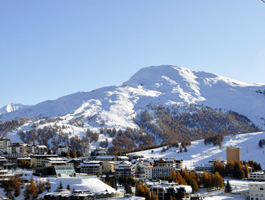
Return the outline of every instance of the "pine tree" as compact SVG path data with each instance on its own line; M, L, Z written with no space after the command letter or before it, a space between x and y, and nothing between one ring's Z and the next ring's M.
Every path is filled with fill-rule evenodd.
M74 149L73 156L75 159L77 157L77 153L76 149Z
M190 186L192 187L192 191L195 193L198 192L199 188L197 181L195 179L191 179L190 182Z
M228 180L227 183L225 187L225 192L227 193L231 193L232 191L232 189Z
M263 148L263 144L262 140L259 140L259 144L258 144L260 148Z
M58 187L58 189L63 189L63 186L61 180Z
M14 179L13 181L14 195L16 197L20 195L21 191L18 179Z
M157 193L152 193L151 200L159 200L157 195L155 194Z
M24 191L24 195L25 199L29 199L31 200L36 198L38 194L38 189L34 181L33 177L32 175L28 185L26 187Z
M66 188L67 190L71 191L70 185L68 184Z

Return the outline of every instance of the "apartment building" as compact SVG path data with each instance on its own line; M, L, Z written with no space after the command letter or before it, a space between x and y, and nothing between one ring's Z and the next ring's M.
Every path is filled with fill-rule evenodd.
M128 161L124 161L122 162L116 167L115 168L115 174L119 177L127 178L132 177L134 178L135 176L136 168L136 164L132 164L132 163Z
M80 168L80 172L83 173L85 173L91 175L101 176L102 174L102 166L100 161L88 161L90 162L85 162L81 163L78 167Z
M28 145L23 143L12 143L8 146L7 147L7 153L10 154L23 154L28 153Z
M145 170L146 174L146 178L153 179L169 176L171 175L172 170L174 171L183 169L183 160L178 160L170 158L161 158L157 160L154 160L153 165L154 166L148 166Z
M249 200L265 200L265 183L263 182L252 182L254 183L249 183Z
M241 161L241 147L234 146L230 146L226 148L227 163L235 161Z

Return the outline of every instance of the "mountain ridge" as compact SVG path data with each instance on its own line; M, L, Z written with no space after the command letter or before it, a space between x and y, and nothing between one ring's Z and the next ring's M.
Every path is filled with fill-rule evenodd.
M24 117L30 118L53 117L61 116L69 114L75 114L86 111L88 115L94 115L97 111L104 121L112 120L110 111L115 114L113 118L120 118L118 121L128 120L129 115L131 119L141 110L145 109L148 104L159 104L167 106L175 104L200 104L214 108L222 108L226 110L233 110L248 117L260 126L265 128L265 122L257 118L265 118L265 111L264 107L265 101L265 97L256 91L265 89L265 85L259 84L249 84L216 75L211 73L200 71L195 71L185 68L169 65L163 65L161 66L154 66L143 68L137 72L126 82L120 86L112 86L96 89L89 92L79 92L64 96L54 100L45 101L29 107L23 108L7 113L1 115L0 120L4 121ZM136 126L131 124L133 120L129 120L129 125ZM120 114L125 118L121 120Z

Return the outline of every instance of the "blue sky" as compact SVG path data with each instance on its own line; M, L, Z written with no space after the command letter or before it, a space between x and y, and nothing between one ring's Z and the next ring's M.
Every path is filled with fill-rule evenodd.
M188 68L199 71L205 71L250 83L265 83L265 4L260 0L224 0L220 1L206 0L143 0L85 0L73 1L67 0L45 1L27 0L21 1L9 0L0 2L0 51L1 89L0 107L10 103L21 103L27 105L32 105L43 101L56 99L62 96L81 91L90 91L104 86L119 85L126 81L141 68L149 66L170 64Z

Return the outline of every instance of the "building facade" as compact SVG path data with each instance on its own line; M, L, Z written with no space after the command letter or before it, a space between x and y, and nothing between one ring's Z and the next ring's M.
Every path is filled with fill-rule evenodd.
M248 179L253 180L261 181L265 181L265 173L262 171L258 171L260 172L254 172L248 173Z
M265 183L263 182L256 182L252 183L249 183L249 200L265 200Z
M227 163L235 161L241 161L241 148L236 146L229 146L231 147L227 147L226 150L227 159Z
M84 162L80 164L79 168L81 173L85 173L91 175L101 176L102 174L102 166L100 161L90 161L88 162Z
M167 200L171 198L172 197L177 199L181 199L185 198L189 199L192 192L192 190L191 186L187 185L179 185L176 183L167 183L169 184L155 185L150 188L150 191L151 195L155 193L157 196L159 200Z
M128 161L123 161L125 162L121 162L115 169L115 172L116 176L126 178L132 177L135 178L136 166L136 164L132 164L132 163Z

